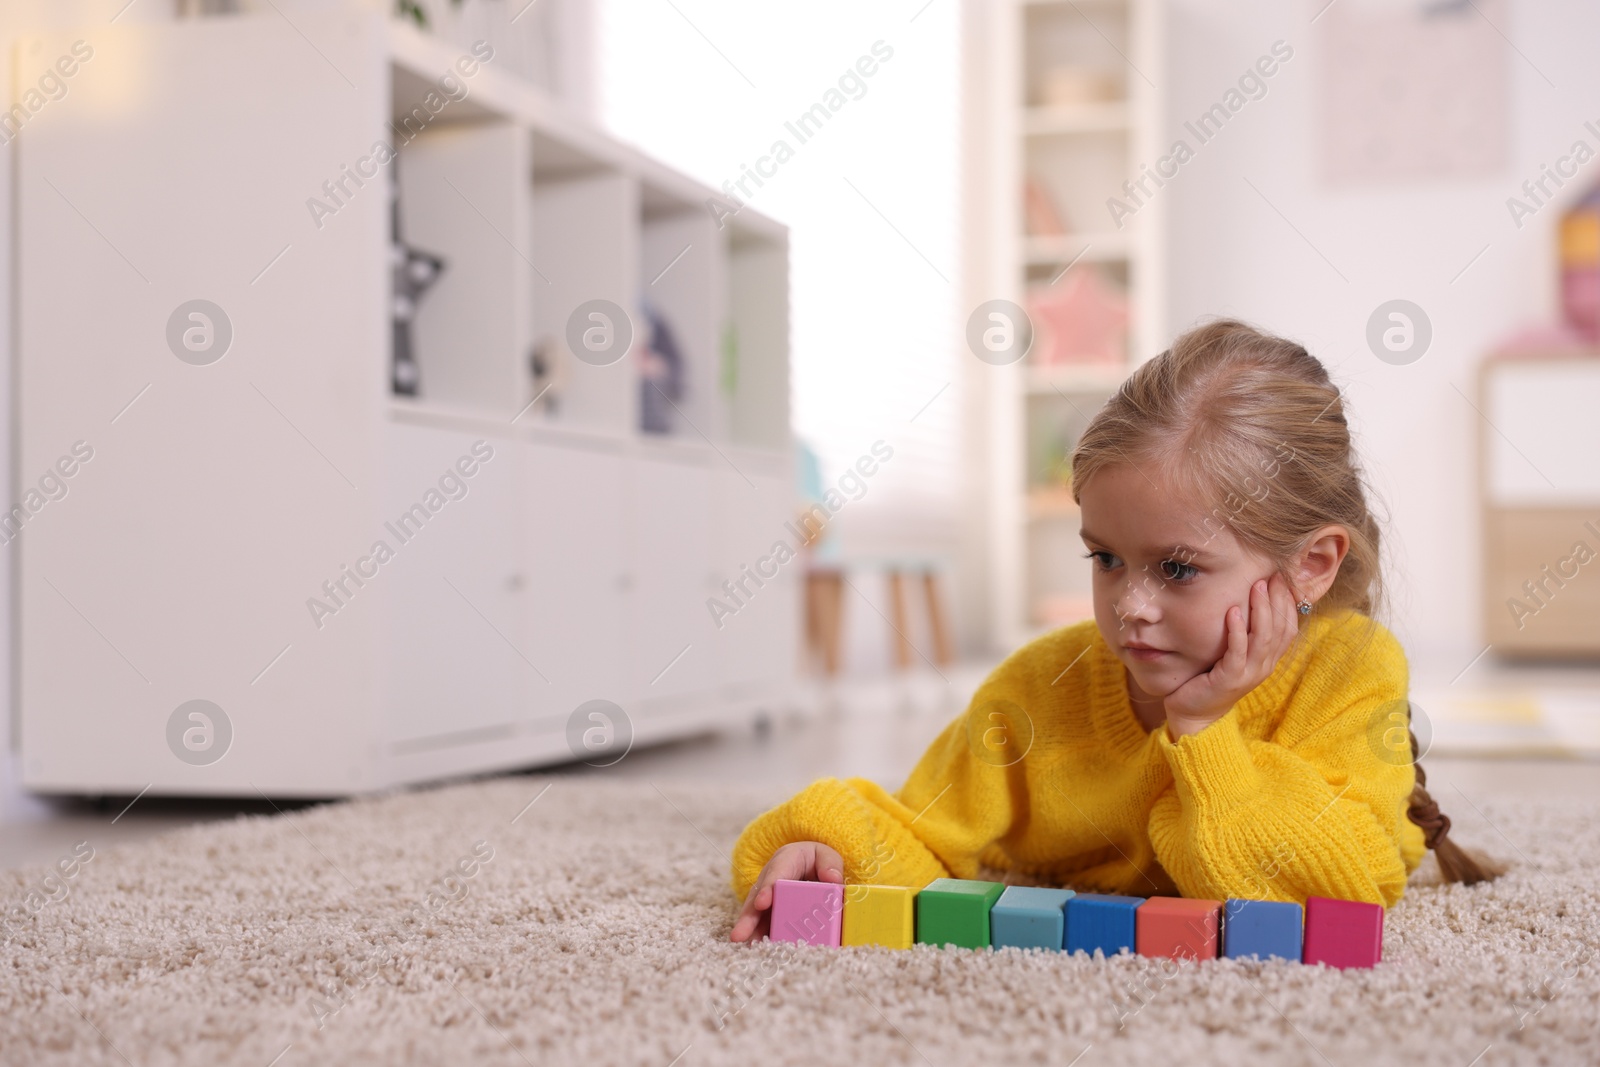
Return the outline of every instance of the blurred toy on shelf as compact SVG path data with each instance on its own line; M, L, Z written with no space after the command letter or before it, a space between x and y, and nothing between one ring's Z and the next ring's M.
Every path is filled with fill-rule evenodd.
M1070 484L1070 454L1072 446L1067 427L1061 423L1047 424L1030 426L1030 448L1033 473L1030 477L1030 486L1042 485L1051 486Z
M446 266L441 257L410 246L402 237L399 183L397 179L390 182L390 218L391 240L390 253L392 284L391 314L392 330L391 368L391 391L397 395L415 397L420 395L420 372L414 349L412 329L420 299L438 280Z
M1064 422L1047 423L1036 419L1030 425L1030 476L1026 501L1027 515L1030 520L1044 520L1077 516L1078 507L1071 490L1071 451L1080 429L1074 429Z
M531 392L528 407L533 412L552 417L559 415L561 397L570 372L571 356L559 335L551 333L537 339L531 349L529 359L529 384Z
M659 310L646 303L643 313L649 326L648 336L640 350L641 398L640 428L644 433L668 434L674 431L675 401L683 399L686 374L682 355L672 330Z
M1040 180L1030 175L1024 185L1025 233L1030 236L1061 236L1067 232L1068 227L1051 195Z
M1586 194L1561 217L1559 233L1560 295L1562 314L1566 325L1590 343L1600 342L1600 185Z
M1129 303L1123 292L1107 283L1099 269L1089 264L1070 270L1055 284L1034 289L1028 296L1028 311L1039 333L1030 356L1031 361L1040 365L1080 364L1120 364L1125 361L1129 318Z

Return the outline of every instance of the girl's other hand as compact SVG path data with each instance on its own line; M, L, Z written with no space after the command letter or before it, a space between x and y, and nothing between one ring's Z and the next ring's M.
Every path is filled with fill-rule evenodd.
M811 880L839 884L844 884L844 861L838 852L826 845L815 842L795 842L783 846L776 851L762 870L750 892L732 928L730 940L735 943L757 940L768 935L770 928L770 912L773 896L773 884L778 880Z

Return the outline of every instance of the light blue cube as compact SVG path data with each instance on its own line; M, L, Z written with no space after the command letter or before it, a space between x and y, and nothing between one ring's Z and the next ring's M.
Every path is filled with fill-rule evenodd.
M1132 953L1136 952L1136 911L1146 898L1117 895L1081 893L1068 902L1066 909L1067 927L1064 950L1070 953L1081 949L1092 956L1097 948L1107 957L1123 952Z
M1065 938L1065 908L1068 901L1076 895L1073 890L1013 886L1006 888L990 912L991 938L994 947L1040 948L1055 951L1062 950Z
M1299 962L1302 958L1303 915L1301 905L1295 902L1260 901L1234 898L1226 902L1223 929L1223 954L1225 958L1261 957L1266 958L1277 957Z

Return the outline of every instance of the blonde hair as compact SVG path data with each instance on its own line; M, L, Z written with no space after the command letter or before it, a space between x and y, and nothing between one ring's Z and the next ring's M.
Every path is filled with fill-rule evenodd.
M1233 319L1208 322L1178 337L1170 348L1137 369L1094 417L1071 455L1073 498L1100 469L1120 463L1160 472L1166 483L1212 505L1204 524L1228 529L1245 548L1274 562L1287 581L1287 568L1321 527L1337 524L1349 534L1349 548L1332 585L1313 608L1314 613L1350 610L1375 618L1383 608L1379 524L1369 508L1367 485L1352 446L1341 393L1321 362L1300 345ZM1408 816L1422 828L1448 882L1476 883L1504 872L1446 839L1449 823L1423 787L1425 776L1419 764Z

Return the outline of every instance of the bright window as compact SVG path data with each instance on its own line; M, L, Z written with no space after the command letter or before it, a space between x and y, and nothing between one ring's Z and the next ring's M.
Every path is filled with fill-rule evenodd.
M619 137L714 187L730 181L741 200L791 227L792 381L796 432L820 454L825 479L833 481L879 438L894 447L894 457L839 519L846 551L867 552L953 539L958 490L959 200L960 81L958 5L946 2L875 5L839 2L773 5L725 0L603 0L597 25L599 118Z

